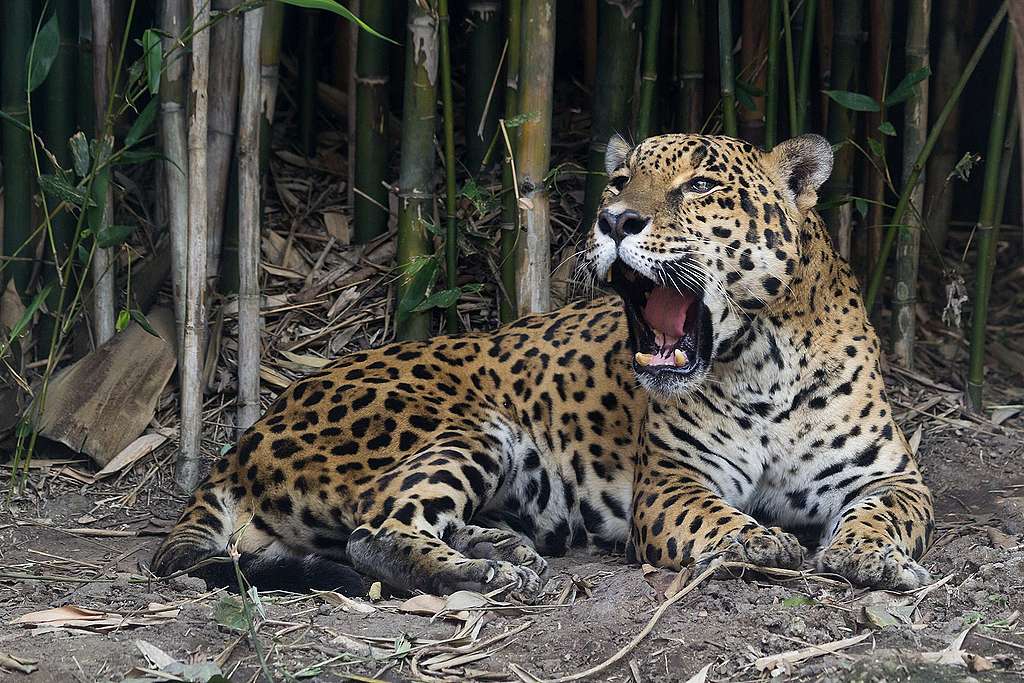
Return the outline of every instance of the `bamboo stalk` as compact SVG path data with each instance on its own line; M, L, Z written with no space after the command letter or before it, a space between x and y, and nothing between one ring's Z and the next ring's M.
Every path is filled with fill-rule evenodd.
M897 227L896 273L893 302L893 348L896 361L905 367L913 368L916 321L917 281L921 234L924 228L921 217L923 211L924 177L918 177L910 195L910 205L915 208L909 220ZM928 122L928 79L924 79L916 85L904 108L903 168L909 170L926 142ZM931 0L916 0L909 4L906 45L906 69L908 73L928 66Z
M583 28L584 40L583 51L584 73L584 85L588 92L593 92L596 79L598 55L597 43L598 27L598 0L583 0Z
M447 0L438 0L438 14L441 72L446 189L445 202L445 218L446 224L444 248L445 252L445 273L447 289L452 290L457 287L458 248L458 239L456 223L456 168L454 134L454 106L452 90L452 76L449 28L450 20ZM455 333L458 327L457 300L446 309L446 332Z
M597 207L607 181L604 165L605 146L613 134L626 132L630 121L635 80L635 71L639 33L636 18L637 3L620 0L599 0L598 37L599 53L593 99L590 145L588 154L583 217L583 225L593 225ZM527 30L524 34L524 42L532 39ZM530 67L530 60L523 60L524 69ZM523 54L534 57L524 45ZM521 111L532 111L521 104ZM526 18L524 5L524 21L529 22Z
M299 95L298 104L299 138L300 149L308 159L316 156L316 85L317 81L316 28L319 20L317 10L305 9L301 11L302 36L299 54Z
M388 43L371 34L365 33L359 37L355 82L356 90L356 117L358 124L355 142L355 162L354 237L356 242L365 243L384 233L387 229L388 213L388 194L384 184L389 166L389 145L387 124L389 115L388 100L389 66ZM367 2L362 4L363 20L373 27L391 27L391 2Z
M852 204L848 201L853 189L853 176L856 148L847 142L855 136L856 127L854 111L834 103L828 110L828 138L835 145L839 145L835 152L833 167L827 186L826 195L829 201L839 204L828 212L827 225L833 244L843 258L850 259L852 220ZM835 0L834 40L832 53L831 84L832 89L851 91L856 90L855 71L860 61L861 12L862 0Z
M358 120L357 116L356 73L360 28L356 23L339 18L348 41L347 49L349 53L346 90L348 94L347 121L347 132L346 139L348 164L346 189L347 203L350 208L354 206L355 197L356 145ZM361 16L361 0L349 0L349 8L356 16Z
M869 57L867 75L869 95L879 102L884 101L887 76L890 60L893 8L893 0L871 0L870 7ZM865 165L868 204L866 239L864 262L864 273L873 264L877 262L885 216L886 181L885 174L876 170L884 167L884 157L871 152L873 162ZM884 152L886 137L877 130L886 116L884 111L867 113L867 136L876 139Z
M261 411L259 398L260 328L259 308L260 300L259 275L260 238L260 126L261 80L257 75L260 56L260 40L264 8L255 8L244 15L242 55L242 87L239 117L238 174L238 243L239 302L237 430L239 435L257 420Z
M29 131L5 118L0 121L2 132L4 202L3 207L3 256L17 260L3 262L0 272L4 276L0 284L5 284L8 277L12 278L19 294L24 298L30 283L34 250L31 246L22 248L30 238L33 228L32 210L33 180L34 175ZM31 2L4 2L2 10L4 34L0 66L2 81L2 108L6 114L24 125L28 124L28 106L26 94L27 58L33 31Z
M105 0L92 0L92 24L95 118L97 129L97 138L103 140L105 149L113 149L113 125L107 118L110 95L110 43L111 29L110 4ZM115 263L109 249L96 247L92 258L93 294L93 322L96 345L102 344L113 336L115 329ZM103 199L102 226L110 226L113 214L113 193L111 184L106 181L106 191ZM109 168L102 172L109 175Z
M433 218L433 177L435 166L434 144L436 107L436 84L438 72L438 24L436 15L415 0L409 0L408 7L404 96L399 187L399 207L397 249L397 262L401 274L396 285L400 311L410 292L415 276L431 256L427 225ZM430 333L430 312L412 313L406 317L399 316L396 322L396 336L400 339L425 339Z
M941 131L958 99L975 69L989 43L1006 14L1008 4L1004 2L993 17L966 65L952 93L933 123L927 140L918 157L915 161L893 213L891 225L901 225L905 218L909 205L910 194L909 190L915 186L918 178L924 171L924 167ZM884 277L884 267L896 235L896 231L890 228L886 233L882 244L878 262L872 273L865 295L865 305L868 310L872 310Z
M772 4L763 0L743 0L741 23L740 59L741 63L740 70L754 90L764 93L766 82L765 70L761 68L767 49L766 30L769 19L768 14ZM740 137L758 146L763 145L765 121L764 95L749 94L754 106L751 110L744 106L738 110Z
M801 43L800 51L797 93L798 119L794 125L790 135L796 136L805 132L810 108L809 92L814 32L816 24L817 0L804 0L804 8L801 14L802 29L800 33Z
M718 21L720 76L720 86L722 102L722 121L724 134L735 138L738 134L737 118L735 102L735 78L733 60L733 43L732 24L730 0L718 0Z
M507 129L503 127L503 135L509 135L508 148L503 156L502 179L501 258L502 293L500 311L501 322L508 322L515 317L517 310L517 268L516 247L520 232L518 219L519 213L517 202L518 190L515 186L512 152L518 148L518 128ZM522 0L508 0L506 20L507 32L505 97L504 122L513 119L518 113L521 37Z
M492 1L475 1L467 3L466 10L468 17L467 35L466 106L465 125L466 147L466 166L472 174L480 169L491 142L495 137L500 108L502 90L491 86L497 83L497 73L500 67L503 40L502 31L502 17L500 4Z
M198 482L201 451L203 391L203 340L205 336L206 313L205 309L207 256L206 223L208 212L207 189L208 93L209 80L210 36L209 30L199 30L192 35L191 51L190 107L188 127L188 188L189 192L188 239L186 259L185 306L185 321L180 375L181 405L180 447L175 475L176 484L182 491L192 491ZM209 23L210 9L207 0L191 0L194 26L203 27Z
M703 123L704 113L704 47L703 43L705 0L685 0L679 7L677 35L681 44L678 52L680 80L678 91L677 110L680 120L676 127L683 132L700 132Z
M173 300L177 328L177 347L180 366L185 318L186 255L188 242L188 167L186 111L187 57L184 51L171 52L175 45L179 43L189 21L190 12L186 0L165 0L162 7L161 28L165 35L163 39L163 53L168 56L160 83L161 141L162 153L165 158L163 178L166 191L171 251Z
M1013 37L1008 30L1004 41L990 124L980 211L976 229L977 241L977 258L975 292L971 330L969 368L966 397L968 408L975 412L982 412L984 393L985 337L994 262L994 254L998 225L1002 217L996 214L998 201L1001 158L1007 126L1010 92L1013 76L1015 57Z
M209 117L208 168L208 190L209 212L207 240L207 277L211 283L217 280L221 259L221 250L224 237L230 169L234 154L236 121L238 106L242 28L242 18L236 14L230 14L216 22L211 30ZM212 11L224 14L237 7L243 0L213 0Z
M1019 117L1024 115L1024 89L1021 85L1021 81L1024 77L1024 36L1024 4L1018 3L1010 4L1009 11L1009 27L1012 33L1016 49L1018 82L1016 89L1016 105ZM1018 125L1019 149L1021 168L1024 169L1024 125ZM1020 199L1022 203L1021 213L1024 217L1024 172L1018 173L1021 185L1020 194Z
M654 126L652 122L654 99L657 81L658 41L661 28L662 12L662 0L648 0L645 9L645 25L643 37L643 63L641 79L640 106L637 122L637 140L644 140L650 135Z
M788 121L791 132L795 126L798 118L796 68L794 49L792 20L789 0L782 0L782 13L784 29L784 41L786 53L787 97L787 105Z
M764 148L769 151L776 143L778 139L779 57L779 39L782 7L780 0L771 0L769 9L767 63L765 107L765 121Z
M835 3L841 0L825 0L818 4L816 23L817 38L815 47L817 48L818 83L820 108L819 117L820 123L807 125L815 128L819 127L827 131L831 101L824 91L834 88L832 76L834 29Z
M93 58L92 35L91 0L78 0L78 35L77 92L75 111L78 128L88 134L93 134L96 128L95 115L95 107L93 93Z
M924 205L927 209L928 220L926 225L927 235L936 252L935 265L942 271L941 252L945 244L954 200L960 188L957 183L948 182L947 177L959 159L960 106L955 106L941 134L927 165L925 199ZM965 3L961 0L938 0L938 30L940 34L934 73L930 87L933 102L945 102L954 86L964 63L966 41L973 32L974 22L974 3Z
M520 204L521 235L517 247L518 270L517 295L519 313L542 312L550 309L550 227L549 200L545 180L550 164L555 38L555 9L553 0L524 0L522 14L522 54L530 57L522 62L520 72L519 111L536 113L520 127L516 158ZM598 64L597 88L606 87L602 80L602 66Z
M284 3L275 1L267 4L264 9L264 13L260 47L261 101L260 163L261 177L265 177L268 164L272 139L271 132L276 105L276 98L279 81L279 67L285 8ZM383 1L381 5L391 4Z
M44 136L47 148L61 169L71 169L72 162L68 141L75 130L75 104L78 20L77 0L53 0L52 5L58 22L59 42L58 52L43 87L46 106L44 113ZM44 259L44 281L48 283L61 281L58 272L63 261L69 257L69 251L74 235L76 221L69 211L60 211L51 219L52 233L47 240L49 258ZM56 287L47 299L48 315L41 317L41 348L49 348L52 335L57 333L54 323L62 315L59 309L60 293ZM58 169L50 166L50 172L56 173Z

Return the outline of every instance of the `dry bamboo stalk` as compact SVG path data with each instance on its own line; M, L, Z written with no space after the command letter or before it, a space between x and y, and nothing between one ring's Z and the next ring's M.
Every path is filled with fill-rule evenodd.
M260 90L261 80L258 76L260 35L262 27L263 9L259 8L246 13L244 20L242 59L243 74L239 123L239 148L238 152L239 196L239 303L237 428L240 433L256 421L260 414L259 391L260 329L259 309L260 299L258 273L260 245L260 180L259 176Z
M189 203L188 239L186 259L185 306L185 319L180 379L181 391L181 413L180 444L175 479L179 489L193 491L199 479L203 389L202 346L205 324L206 267L207 259L206 223L208 215L207 186L208 101L210 34L208 30L200 30L193 35L191 43L192 69L190 83L188 139L189 171L188 175ZM194 26L205 27L211 18L208 0L192 0Z
M188 236L188 207L186 95L185 91L187 69L186 52L178 51L167 61L160 85L160 103L161 121L160 130L162 151L165 158L163 178L166 186L169 232L171 239L172 284L177 337L178 362L180 367L183 342L186 268L185 267ZM163 40L163 53L170 56L175 45L179 42L189 20L189 12L186 0L165 0L162 8L161 27L166 36Z
M108 135L107 114L110 83L110 33L111 29L110 4L107 0L92 0L92 19L95 116L97 131L113 148L113 132ZM115 331L114 305L115 301L115 282L114 261L109 250L97 247L93 256L92 271L94 285L93 308L95 341L98 346L111 338ZM109 225L112 216L113 192L108 182L103 210L102 225Z
M211 29L209 126L208 139L208 180L207 275L211 282L216 280L219 268L226 210L229 173L234 146L236 116L238 104L242 19L236 13L220 19ZM214 0L211 5L214 12L228 12L240 4L242 0Z
M522 231L518 243L517 258L518 262L517 301L520 314L547 311L550 306L550 245L549 200L544 180L549 168L552 118L553 74L555 43L555 9L553 0L524 0L522 12L522 54L531 57L522 61L520 73L519 111L537 113L520 127L516 159L519 190Z
M896 362L907 368L912 368L916 322L917 281L920 244L923 227L921 216L925 184L924 174L920 174L910 194L910 204L918 210L910 213L904 225L897 226L896 274L893 299L893 349ZM918 156L925 145L928 134L928 78L915 85L913 95L907 100L904 110L903 162L905 184ZM906 46L906 69L908 73L929 66L929 35L931 11L931 0L916 0L909 6Z

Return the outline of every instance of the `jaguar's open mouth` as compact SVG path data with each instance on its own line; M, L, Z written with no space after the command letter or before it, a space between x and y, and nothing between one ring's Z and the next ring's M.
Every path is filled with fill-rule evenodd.
M615 261L608 275L610 285L624 300L635 354L633 360L634 369L640 377L646 375L653 379L684 379L710 366L712 350L712 324L710 312L704 302L703 292L690 289L682 285L662 285L643 276L621 261Z

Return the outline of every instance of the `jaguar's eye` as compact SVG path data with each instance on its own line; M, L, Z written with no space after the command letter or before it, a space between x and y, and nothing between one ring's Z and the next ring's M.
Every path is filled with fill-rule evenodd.
M686 184L686 191L694 193L706 193L718 187L718 183L712 179L701 177L690 179Z
M629 181L629 176L625 175L618 175L609 179L609 187L617 193L621 192Z

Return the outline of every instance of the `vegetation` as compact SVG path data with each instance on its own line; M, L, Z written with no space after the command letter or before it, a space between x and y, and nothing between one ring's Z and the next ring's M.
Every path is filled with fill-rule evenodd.
M604 146L615 132L634 139L671 131L740 134L764 149L801 132L825 132L836 149L836 165L822 204L839 251L850 258L865 284L865 299L899 366L914 366L921 306L938 312L949 303L942 287L970 277L970 334L970 364L955 373L971 410L983 410L988 322L1001 225L1021 222L1016 141L1019 113L1011 106L1015 63L1005 4L978 3L962 22L952 1L740 0L579 0L348 2L325 0L124 3L51 1L3 3L2 92L3 232L0 280L7 290L0 316L0 380L30 399L15 436L19 463L27 463L52 374L133 323L150 328L145 312L163 283L145 281L141 264L167 262L179 366L182 488L190 488L201 449L203 401L217 370L216 325L238 296L237 380L221 382L237 397L237 427L249 425L260 410L262 289L267 283L261 197L292 191L274 173L272 150L318 171L343 166L318 192L339 192L345 231L333 231L313 273L298 273L313 290L329 249L352 249L357 260L383 243L393 250L369 272L387 271L390 303L380 338L414 339L475 324L466 313L485 303L487 324L550 308L573 267L605 185ZM282 248L283 262L296 246L291 233ZM321 21L328 11L353 24ZM311 217L292 208L292 225ZM970 117L960 111L963 98L972 100ZM984 171L969 173L978 156Z

